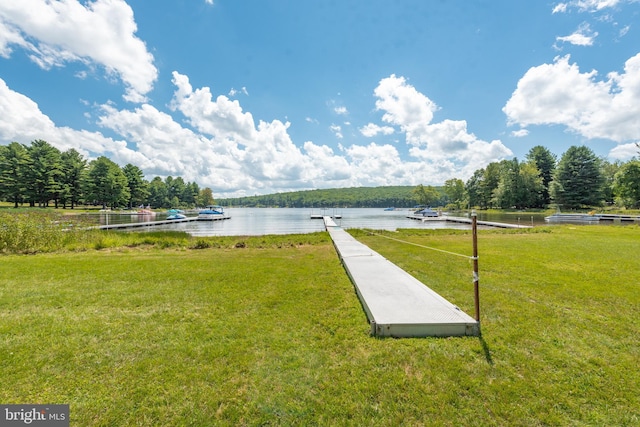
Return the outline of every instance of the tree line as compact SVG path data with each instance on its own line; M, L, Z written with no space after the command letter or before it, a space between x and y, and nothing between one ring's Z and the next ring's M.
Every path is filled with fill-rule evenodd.
M461 203L482 208L542 208L555 205L563 209L576 209L615 205L624 208L640 208L640 162L635 158L627 162L611 162L596 156L592 150L585 146L571 146L559 159L546 148L542 146L536 146L529 151L524 162L520 162L517 158L491 163L485 168L477 170L464 185L465 193Z
M624 208L640 208L640 160L635 158L627 162L610 162L597 156L586 146L571 146L559 159L544 146L535 146L528 152L523 162L516 158L492 163L476 171L466 182L455 178L446 181L443 186L399 186L322 189L223 199L218 200L219 204L237 206L258 207L267 206L320 208L341 207L410 207L415 205L440 206L457 209L471 207L483 209L494 208L544 208L554 205L566 209L592 208L597 206L614 205ZM0 148L0 199L14 203L15 207L27 203L31 206L49 206L52 201L56 207L71 208L81 204L114 208L147 205L158 208L206 206L215 202L211 188L200 188L196 182L186 182L180 177L156 177L147 182L140 167L128 164L122 168L103 155L90 162L74 149L62 152L45 141L36 139L29 146L14 142Z
M472 207L483 209L495 208L542 209L554 205L567 210L613 205L623 208L640 208L640 160L634 159L627 162L610 162L597 156L587 146L572 146L559 159L544 146L535 146L528 152L524 162L516 158L492 163L478 170L466 181L455 178L446 181L443 186L409 186L365 187L300 191L248 197L220 199L219 204L252 207L304 207L308 208L351 207L410 207L416 205L439 206L457 209Z
M342 188L309 190L232 198L219 199L218 203L227 206L258 207L320 208L349 207L387 207L394 206L403 207L413 203L413 186L389 186L385 187L364 187Z
M137 166L130 164L121 167L106 157L102 156L90 162L74 149L62 152L44 140L35 140L29 145L13 142L5 146L0 146L0 199L13 203L15 207L26 204L32 207L48 207L52 201L56 208L73 208L79 205L91 205L114 209L121 207L131 208L143 205L158 208L205 206L214 202L211 188L200 188L196 182L186 182L180 177L156 177L149 181L145 180L143 171Z
M504 209L512 208L519 209L546 208L552 206L570 210L614 205L623 208L640 208L640 161L635 158L627 162L611 162L596 156L592 150L585 146L571 146L559 159L544 146L535 146L527 153L525 161L521 162L517 158L490 163L487 167L479 169L465 182L459 179L449 179L442 188L418 186L414 191L415 198L422 204L457 208L472 207L483 209L495 208Z

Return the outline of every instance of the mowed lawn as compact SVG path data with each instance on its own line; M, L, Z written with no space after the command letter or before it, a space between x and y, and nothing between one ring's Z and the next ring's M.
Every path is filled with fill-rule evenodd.
M325 243L269 248L154 249L142 247L0 257L0 403L69 403L72 425L147 426L271 425L482 426L632 426L640 424L640 227L560 226L524 232L481 231L479 236L482 337L387 339L371 338L365 314L327 236ZM354 230L357 237L473 316L472 263L466 259ZM415 244L471 255L471 236L458 232L405 230L386 234Z

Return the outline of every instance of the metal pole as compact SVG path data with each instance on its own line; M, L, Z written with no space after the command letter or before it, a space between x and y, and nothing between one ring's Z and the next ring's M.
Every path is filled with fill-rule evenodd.
M479 285L478 262L477 232L477 215L475 211L472 211L472 224L473 246L473 278L474 288L475 310L475 320L480 323L480 314L479 291Z

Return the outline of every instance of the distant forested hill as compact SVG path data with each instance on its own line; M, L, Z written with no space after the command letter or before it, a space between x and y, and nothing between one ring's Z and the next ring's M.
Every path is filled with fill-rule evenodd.
M331 189L313 190L281 193L259 196L253 196L237 198L216 199L216 203L226 206L265 207L360 207L411 207L417 204L414 192L415 186L386 186L384 187L364 187Z

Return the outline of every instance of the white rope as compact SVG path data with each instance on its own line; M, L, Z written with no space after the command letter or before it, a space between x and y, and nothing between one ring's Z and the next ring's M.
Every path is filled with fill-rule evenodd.
M444 253L461 257L469 259L478 259L476 258L465 255L452 252L440 249L422 245L411 242L405 241L387 236L369 231L372 235L374 235L382 237L399 242L416 246L423 248L432 250Z

